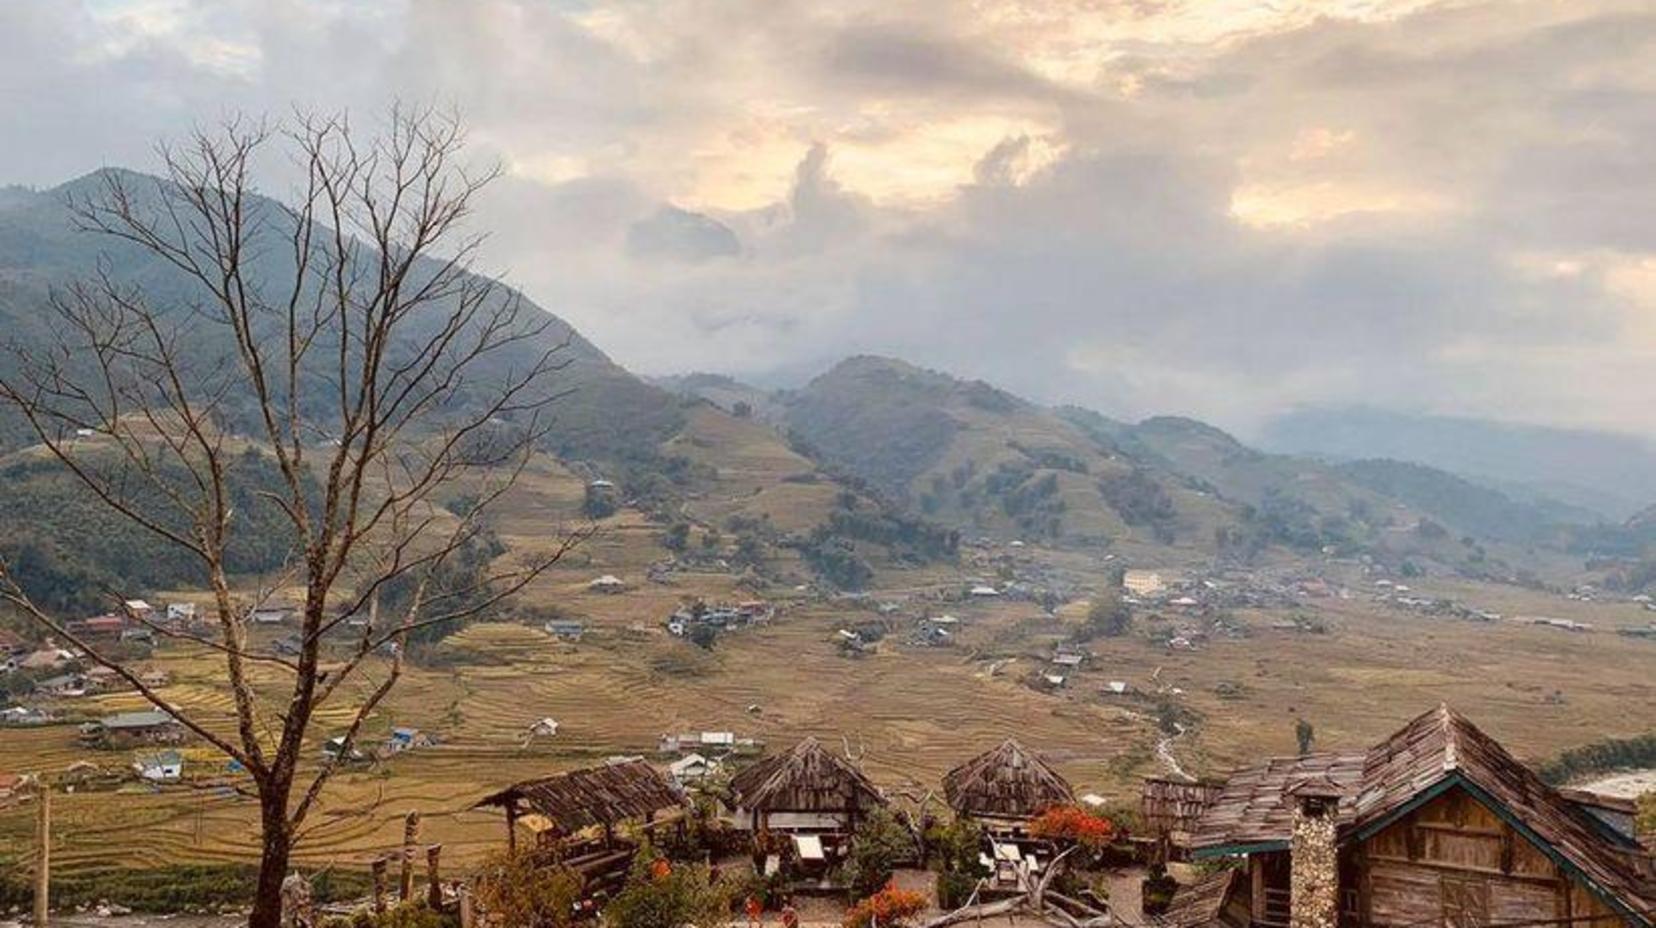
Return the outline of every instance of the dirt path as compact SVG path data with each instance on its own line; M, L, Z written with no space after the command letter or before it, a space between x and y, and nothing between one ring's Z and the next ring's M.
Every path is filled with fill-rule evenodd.
M1157 758L1175 778L1188 780L1193 779L1182 767L1171 749L1174 742L1188 731L1183 724L1175 723L1177 730L1175 734L1165 736L1158 741L1155 750Z

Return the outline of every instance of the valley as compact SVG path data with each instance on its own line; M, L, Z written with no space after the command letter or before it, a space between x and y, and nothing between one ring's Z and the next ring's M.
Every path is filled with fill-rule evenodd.
M542 345L567 352L553 424L484 523L484 566L529 563L582 536L558 564L503 601L412 644L403 676L362 732L375 758L343 767L305 827L295 853L307 865L355 874L399 840L402 814L416 809L457 867L475 863L502 842L501 818L472 806L500 785L624 755L670 763L663 735L711 732L733 765L812 735L852 755L883 789L914 798L936 790L943 771L1011 735L1043 753L1077 788L1115 810L1134 807L1143 776L1219 774L1262 756L1293 754L1302 721L1321 747L1365 745L1442 701L1473 717L1526 759L1539 763L1588 742L1647 734L1656 708L1649 517L1615 525L1567 504L1513 495L1454 473L1396 460L1336 460L1259 451L1205 422L1168 416L1127 423L1076 406L1055 408L889 357L854 356L794 390L766 391L706 374L646 382L560 323ZM0 617L14 656L1 706L25 713L0 730L0 772L80 778L59 802L57 873L72 883L148 868L244 863L257 855L259 810L247 775L198 742L181 747L181 775L133 776L153 751L88 747L79 726L147 706L135 692L60 682L91 669L17 614ZM119 597L207 608L199 579L152 537L104 518L12 420L0 420L0 549L25 587L63 621L85 621ZM285 586L279 517L259 503L275 476L246 419L225 419L250 544L236 552L236 590L273 616L253 625L250 648L269 657L295 649L291 616L304 591ZM79 253L55 230L51 204L25 196L0 212L0 237L28 245L0 252L13 317L36 313ZM165 635L130 650L163 695L225 734L235 726L220 653ZM30 810L0 803L0 868L17 871ZM329 706L310 727L303 763L312 771L350 714ZM263 663L253 673L258 697L276 705L285 678ZM468 500L456 492L429 516L444 526L465 517ZM391 663L377 653L349 695L368 693ZM149 281L165 271L135 259L118 272ZM88 434L75 447L94 462L110 449ZM339 661L348 644L324 642L322 661ZM708 613L749 617L713 629Z

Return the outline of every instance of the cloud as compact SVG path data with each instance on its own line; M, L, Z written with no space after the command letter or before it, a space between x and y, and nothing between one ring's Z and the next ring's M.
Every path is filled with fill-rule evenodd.
M0 178L44 185L109 162L148 168L153 141L232 109L281 112L291 104L350 109L363 121L394 97L451 103L467 114L477 155L508 168L478 217L492 231L488 261L623 362L649 374L708 368L764 379L796 375L853 352L887 352L1005 384L1043 400L1078 402L1121 414L1190 413L1245 431L1288 405L1354 402L1656 432L1656 407L1628 399L1656 389L1650 271L1656 259L1656 175L1647 168L1656 130L1656 12L1632 0L1296 0L1277 4L892 0L701 0L402 2L141 0L17 0L0 6L0 94L15 141L0 149Z

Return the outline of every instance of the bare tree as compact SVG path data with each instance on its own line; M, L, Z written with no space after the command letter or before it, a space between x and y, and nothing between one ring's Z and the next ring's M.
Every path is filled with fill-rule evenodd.
M164 178L105 172L97 192L70 204L80 227L108 237L121 256L138 255L186 286L122 276L111 261L54 296L56 343L14 347L16 372L0 378L0 399L19 411L40 443L96 500L163 543L188 552L212 598L207 630L154 626L221 656L234 707L232 726L176 703L146 684L137 672L42 609L0 565L0 596L122 678L153 704L248 770L261 806L262 856L251 927L275 928L292 852L334 771L333 764L301 764L305 740L320 709L348 709L340 757L349 757L363 725L397 683L411 636L491 607L540 575L583 536L575 531L538 556L484 557L481 571L454 570L461 558L476 558L490 508L513 485L547 428L546 407L560 395L549 382L567 362L547 316L472 268L482 239L462 229L475 196L495 174L466 171L459 120L434 111L398 109L372 138L357 134L344 118L300 114L282 124L236 120L163 150ZM300 588L296 654L256 649L249 644L250 611L266 591L237 580L228 553L251 532L248 499L277 515L259 524L262 544L276 531L285 557L268 587ZM287 153L300 181L286 205L254 194L255 155Z

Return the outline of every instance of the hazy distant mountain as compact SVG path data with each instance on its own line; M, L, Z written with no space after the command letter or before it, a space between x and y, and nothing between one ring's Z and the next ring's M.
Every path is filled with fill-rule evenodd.
M1367 408L1302 410L1273 419L1260 436L1262 446L1276 451L1317 454L1342 459L1385 458L1417 462L1491 483L1512 497L1546 496L1619 522L1656 500L1656 444L1637 437L1611 433L1510 424L1476 419L1404 414Z
M742 250L736 233L722 223L705 215L670 206L664 206L654 214L634 223L628 229L626 244L629 255L645 258L667 258L695 262L736 255Z
M704 400L739 418L750 418L778 427L785 427L785 411L780 393L760 388L737 380L727 375L696 372L687 374L651 378L652 382L663 389L679 395Z
M0 330L8 340L27 346L45 338L52 315L47 300L52 289L96 268L101 260L118 281L140 285L156 305L182 305L201 296L181 272L139 249L104 236L74 230L67 205L68 199L100 195L105 185L104 172L98 172L44 192L8 187L0 198ZM534 343L500 354L499 364L510 364L565 338L568 366L555 375L554 389L572 391L556 405L552 446L562 454L579 457L605 457L651 450L683 424L683 412L671 396L631 375L559 319ZM281 249L269 249L253 266L254 275L275 282L284 279ZM272 201L256 198L251 207L279 233L286 216ZM210 354L228 346L228 334L205 326L199 350ZM128 172L124 177L132 190L154 197L158 179ZM0 423L0 448L27 437L13 423Z

